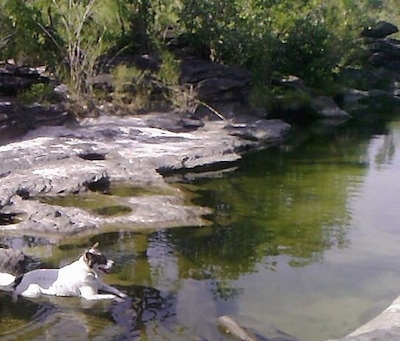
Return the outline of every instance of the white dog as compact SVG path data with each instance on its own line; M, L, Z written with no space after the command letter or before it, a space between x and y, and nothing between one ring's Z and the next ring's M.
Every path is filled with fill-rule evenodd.
M16 277L6 273L0 273L0 286L7 290L14 290L14 293L21 296L33 298L43 295L68 296L77 296L89 300L114 299L118 297L125 299L126 295L115 288L102 282L99 277L99 272L108 273L115 262L109 260L97 250L98 243L96 243L88 250L76 261L59 269L40 269L31 271L23 275ZM99 291L109 292L107 294L100 294Z

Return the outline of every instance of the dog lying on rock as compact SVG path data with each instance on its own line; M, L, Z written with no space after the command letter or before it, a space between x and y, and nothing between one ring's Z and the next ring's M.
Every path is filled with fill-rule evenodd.
M7 273L0 273L0 289L11 290L17 295L33 298L39 297L43 295L66 296L74 296L81 297L88 300L97 300L123 298L127 297L124 293L113 287L102 282L100 278L100 273L108 273L111 269L114 263L112 260L108 260L98 249L98 243L95 243L89 250L85 251L81 257L76 261L59 269L37 269L16 277ZM100 291L107 293L98 293Z

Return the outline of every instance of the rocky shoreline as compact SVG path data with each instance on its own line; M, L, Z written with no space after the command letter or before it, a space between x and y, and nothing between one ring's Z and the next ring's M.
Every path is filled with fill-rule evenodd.
M203 225L202 215L208 212L205 208L185 204L184 194L166 182L160 173L199 168L217 164L230 164L240 159L244 150L277 143L282 140L290 128L289 124L279 120L249 119L239 124L221 120L198 122L162 112L132 117L117 117L107 116L83 120L79 125L67 126L43 126L27 133L23 138L0 146L1 163L0 168L0 218L13 217L12 222L0 224L0 232L5 232L46 235L56 238L98 229L103 225L126 225L140 227ZM157 189L161 194L118 198L114 195L115 205L121 205L128 208L129 213L110 217L98 215L83 209L48 204L38 199L45 197L62 197L90 192L94 193L104 192L115 183L126 183L140 188Z

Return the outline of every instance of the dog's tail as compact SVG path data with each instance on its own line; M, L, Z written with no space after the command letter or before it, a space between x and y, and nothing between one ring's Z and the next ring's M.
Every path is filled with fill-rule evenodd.
M16 277L10 274L6 273L4 273L0 272L0 287L12 287L16 279Z

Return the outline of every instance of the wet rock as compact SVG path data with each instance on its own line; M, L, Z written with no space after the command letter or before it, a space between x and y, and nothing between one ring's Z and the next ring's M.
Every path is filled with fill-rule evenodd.
M395 93L395 89L391 92L383 90L375 89L365 91L356 89L346 89L343 95L342 102L343 108L352 112L357 111L363 110L368 107L370 108L379 103L386 100L386 102L394 98Z
M398 341L400 337L400 327L394 327L388 330L386 329L381 330L381 329L374 330L370 332L363 334L355 336L350 336L335 340L328 340L331 341Z

